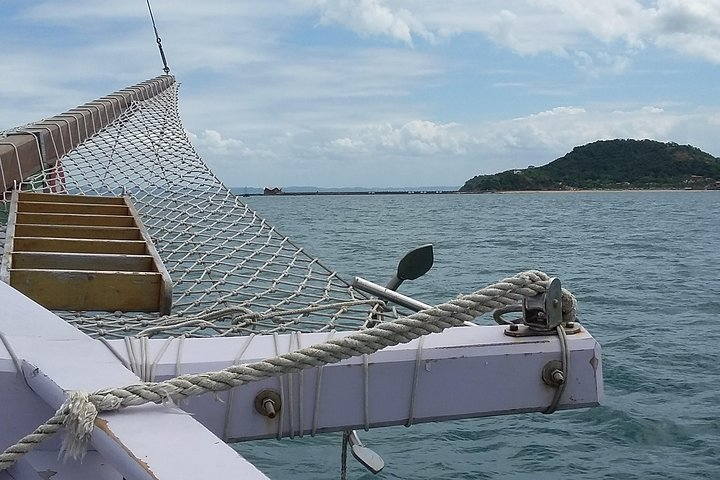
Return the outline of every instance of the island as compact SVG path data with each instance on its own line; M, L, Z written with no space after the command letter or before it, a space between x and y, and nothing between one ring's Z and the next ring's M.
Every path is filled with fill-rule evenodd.
M649 140L616 139L598 141L574 148L571 152L543 166L514 169L491 175L478 175L466 181L459 191L465 193L515 191L544 191L610 189L673 189L696 190L720 189L720 159L693 146Z

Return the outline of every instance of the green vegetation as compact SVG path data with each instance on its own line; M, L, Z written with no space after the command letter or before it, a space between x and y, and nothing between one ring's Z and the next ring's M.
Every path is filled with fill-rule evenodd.
M492 175L480 175L469 180L460 188L462 192L545 190L620 189L695 189L720 188L720 159L689 145L679 145L675 143L665 143L649 140L619 140L598 141L582 146L576 147L569 153L544 166L511 170Z

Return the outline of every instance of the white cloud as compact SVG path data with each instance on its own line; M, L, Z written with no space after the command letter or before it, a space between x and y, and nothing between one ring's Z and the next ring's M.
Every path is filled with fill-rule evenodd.
M630 58L652 45L720 64L720 2L701 0L658 0L647 2L636 0L604 0L596 3L583 0L506 0L502 1L446 0L442 2L416 2L409 0L365 0L353 1L307 0L306 4L312 5L318 10L322 23L342 26L361 35L385 35L412 46L413 35L433 40L445 39L464 34L480 34L513 51L523 55L531 55L547 52L562 56L575 51L588 51L591 46L619 49L621 54L607 53L613 60L599 58L602 64L613 68L601 68L613 74L626 67Z
M207 129L198 134L187 131L186 132L192 144L200 151L201 156L205 156L211 159L240 159L249 157L252 158L271 158L275 156L273 152L260 148L254 149L247 147L242 140L224 137L221 133L215 130Z
M413 34L432 40L433 36L424 26L408 9L402 8L394 10L383 4L382 0L315 0L315 6L320 10L320 23L326 25L338 24L360 35L373 36L386 36L409 45L413 45Z
M626 72L631 62L630 57L623 55L613 55L603 52L598 52L594 54L579 50L574 53L574 63L577 68L591 77L598 78L605 75L620 75Z
M362 153L366 154L380 152L419 155L431 155L440 154L463 155L468 152L468 147L475 142L464 127L454 123L440 124L423 120L411 120L398 127L388 124L383 124L363 127L349 136L332 140L329 144L333 150L339 153Z
M489 152L498 152L507 157L526 155L530 152L536 158L546 163L570 151L573 147L601 139L629 138L701 144L707 139L708 127L704 126L710 117L707 113L687 114L669 111L653 106L640 106L626 109L616 109L564 107L557 107L550 110L510 120L488 123L481 126L476 133L481 142L481 148ZM515 166L521 166L526 163L526 158L519 158ZM694 130L697 134L694 138L685 133Z

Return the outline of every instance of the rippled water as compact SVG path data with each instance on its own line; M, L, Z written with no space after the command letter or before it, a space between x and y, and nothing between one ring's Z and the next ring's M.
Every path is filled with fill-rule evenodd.
M428 242L435 245L435 266L425 277L402 285L402 291L428 303L439 303L522 270L539 269L558 277L579 299L581 321L602 344L606 399L601 407L584 410L479 419L379 429L362 433L363 441L384 457L387 467L375 478L350 459L350 478L413 479L661 479L720 478L720 191L702 192L609 192L481 195L416 195L251 197L245 200L280 230L346 276L358 275L383 284L393 275L397 260L409 249ZM339 478L340 436L335 434L301 439L237 444L237 449L272 478L332 479Z

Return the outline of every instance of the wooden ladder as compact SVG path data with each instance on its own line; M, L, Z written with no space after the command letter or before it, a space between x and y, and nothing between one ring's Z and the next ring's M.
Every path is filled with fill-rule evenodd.
M0 268L0 279L47 308L57 310L86 311L158 312L163 315L171 313L172 295L171 279L129 198L119 197L53 194L14 191L12 195L6 232L5 247Z

